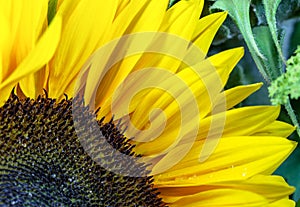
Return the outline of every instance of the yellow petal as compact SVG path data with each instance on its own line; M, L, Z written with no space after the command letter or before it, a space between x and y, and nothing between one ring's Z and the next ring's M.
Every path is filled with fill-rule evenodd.
M22 60L33 47L41 34L43 27L46 27L47 21L47 15L48 1L35 1L30 3L25 4L27 8L23 8L24 11L28 11L22 16L22 23L19 29L19 37L18 50L16 56L17 59ZM36 74L31 74L27 76L20 81L20 87L23 93L28 97L35 98L39 94L41 94L43 88L43 84L45 80L39 77L43 77L44 71L42 70L35 73Z
M201 79L198 74L188 67L186 69L179 72L179 73L168 78L165 78L161 75L156 78L159 82L155 84L156 88L148 92L148 94L140 100L134 99L136 107L131 115L131 120L134 127L132 128L130 124L126 133L130 137L134 137L140 141L148 140L148 143L135 143L138 145L136 150L145 155L150 155L154 153L157 153L167 148L174 140L178 141L188 133L195 132L194 136L196 136L199 126L199 120L208 113L212 105L213 100L210 100L211 97L215 97L221 89L223 85L217 83L220 78L217 73L213 74L213 73ZM163 123L167 123L162 134L156 129L161 127ZM138 134L134 133L134 128L135 127L143 131ZM153 114L152 111L158 108L163 111ZM151 121L149 121L148 116L146 116L151 114ZM146 130L145 129L151 124L151 128ZM133 80L144 80L137 78ZM214 85L209 86L210 83L214 83ZM203 98L208 101L203 102ZM141 149L146 149L142 151L138 151ZM163 77L163 81L159 79ZM119 103L125 103L120 101L119 101ZM177 84L173 84L175 81ZM155 137L156 139L152 141Z
M60 42L60 46L50 64L49 87L49 96L56 98L63 94L69 83L71 82L81 69L84 63L92 53L96 50L98 46L102 44L106 33L111 27L111 23L113 20L117 7L117 1L84 0L79 2L78 3L71 14L65 11L60 11L66 6L62 5L57 14L63 14L63 25L62 37ZM69 4L68 0L65 4Z
M1 71L0 77L0 81L3 81L17 66L25 58L35 45L37 40L41 33L44 24L46 24L47 6L47 0L36 1L38 0L31 0L25 3L21 2L15 4L11 1L0 1L1 15L0 19L1 29L1 33L0 44L1 48L0 55L0 59L4 60Z
M19 4L14 4L13 1L0 1L0 20L1 32L0 43L1 49L0 58L1 62L0 81L3 82L14 70L18 63L14 57L14 53L16 52L15 43L17 39L19 25L21 24L22 9L24 5L23 1L18 3Z
M138 32L153 31L157 31L162 21L168 6L168 1L166 0L161 1L157 0L148 1L146 0L142 0L141 2L143 7L137 11L139 11L139 12L131 21L129 26L127 28L127 34ZM138 4L133 3L132 6L137 6L139 8ZM136 10L136 8L132 7L130 11Z
M204 1L201 1L201 2L200 6L198 1L198 3L194 1L180 1L177 3L169 9L168 9L164 18L164 20L160 29L160 31L171 33L178 35L188 40L190 40L195 29L197 23L200 16Z
M198 46L203 52L205 54L207 54L208 50L215 35L221 25L225 19L227 15L227 12L218 12L220 13L215 13L204 17L199 20L197 26L195 30L192 38L192 42Z
M134 137L138 140L148 141L145 143L137 143L136 150L140 153L147 155L155 154L161 152L171 145L175 140L179 140L184 136L196 130L197 131L198 125L194 125L200 122L199 139L206 137L209 131L211 136L215 136L214 134L222 133L222 129L225 123L225 128L223 132L224 136L235 135L246 135L272 122L278 117L279 109L274 107L268 108L246 108L235 110L209 117L199 122L200 118L203 118L210 110L213 100L210 100L211 97L216 97L222 87L222 84L216 85L219 78L217 75L217 80L214 79L215 75L211 74L201 79L192 69L186 68L170 78L165 78L161 75L157 76L156 80L160 82L156 84L158 89L148 90L147 95L142 93L144 97L138 96L134 97L132 106L130 105L130 112L124 113L128 107L122 100L118 100L120 108L125 107L123 114L128 114L132 112L131 117L132 126L128 124L128 129L125 134L130 137ZM131 88L124 89L124 93L119 93L132 97L131 89L135 89L134 84L143 85L144 78L139 78L135 78ZM152 122L149 121L148 117L157 107L165 113L160 113L152 114ZM167 123L162 134L156 129L161 127L163 123ZM261 117L257 118L257 110L261 111L261 116L269 118L260 121ZM189 120L182 121L182 115L190 113ZM192 104L195 99L198 107L195 111ZM229 73L220 72L221 80ZM135 127L144 131L137 133L135 131ZM146 131L144 129L151 124L152 128ZM154 80L150 73L149 80ZM181 129L186 134L179 134ZM258 123L253 124L249 127L248 123ZM185 82L181 87L181 81ZM166 92L159 90L163 88ZM208 101L205 102L201 101L204 99ZM214 83L211 87L209 83ZM191 91L193 95L188 95ZM161 120L170 120L166 122ZM176 85L172 84L177 81ZM176 78L180 78L179 82ZM236 121L236 123L231 122Z
M0 81L0 84L8 73L8 66L10 61L9 60L8 55L10 52L10 43L9 45L10 39L10 33L9 22L6 18L3 11L1 11L5 8L1 7L0 8L0 26L1 30L0 41Z
M162 21L165 14L168 3L169 2L165 0L161 1L155 0L152 1L143 0L139 1L130 1L127 5L123 7L122 11L117 15L112 24L111 39L127 34L138 32L153 31L157 31Z
M117 13L116 11L116 16L118 16L124 9L125 8L127 7L130 2L130 0L120 0L118 4Z
M12 73L4 82L0 84L1 98L0 102L4 101L9 95L12 89L18 81L30 74L34 73L43 67L50 59L53 55L58 44L60 38L61 22L61 18L58 16L54 18L51 24L44 34L39 40L36 45L33 49L18 66Z
M248 191L229 189L216 189L202 192L189 196L180 199L169 205L172 207L192 207L196 206L207 207L221 207L226 206L235 207L233 206L240 207L262 207L267 205L268 201L264 197L254 193ZM168 201L170 200L165 200Z
M199 2L191 1L180 1L171 8L167 10L159 31L164 33L176 35L178 39L172 38L167 38L167 37L156 40L161 51L168 51L162 54L152 53L144 54L140 59L135 66L135 68L145 68L150 67L163 68L172 72L176 72L184 57L188 51L188 48L190 44L190 40L199 17L201 12L203 0L199 6ZM199 61L199 57L193 57L196 59ZM201 54L201 58L206 55Z
M209 132L211 137L216 137L221 131L223 137L231 136L250 135L254 133L258 130L275 121L278 116L280 111L280 107L270 106L252 106L248 107L244 107L240 108L232 109L228 111L216 114L208 117L200 121L200 125L198 137L197 139L205 139Z
M218 186L220 187L231 188L247 190L262 195L271 202L285 198L290 195L295 191L295 188L288 185L284 179L280 176L272 175L257 175L255 176L250 178L250 179L243 182L231 183L222 183Z
M184 97L185 102L179 102L181 108L187 107L191 99L197 99L200 113L200 117L204 117L208 112L212 103L211 98L214 98L220 92L230 73L233 68L233 64L236 64L236 62L241 56L243 50L239 48L227 52L229 58L231 56L232 64L228 63L223 67L219 67L217 72L212 70L211 65L202 63L202 68L200 65L196 68L186 68L173 76L162 81L160 81L163 74L159 77L157 84L157 88L162 89L165 91L154 89L149 92L140 102L132 116L132 120L136 127L141 129L148 121L147 117L145 117L145 114L149 114L155 107L165 111L168 117L177 112L173 106L177 104L176 102L180 97L189 92L192 92L193 96ZM202 72L206 70L211 72L207 74ZM170 92L173 96L172 99L169 95ZM172 84L176 81L179 84ZM153 77L153 81L155 81L155 77ZM227 58L222 61L222 62L227 60ZM222 82L219 85L218 82ZM202 100L208 100L205 102Z
M260 88L262 85L262 83L257 83L255 84L238 86L227 90L223 92L223 94L218 96L215 106L214 105L215 111L221 111L223 106L224 96L226 99L225 98L226 105L226 109L229 109L233 107L244 100L245 99ZM217 108L219 107L220 109Z
M20 89L21 87L22 92L26 97L35 98L39 95L42 94L43 94L43 89L46 89L47 75L48 75L46 70L47 69L43 68L42 69L38 71L33 74L27 75L25 79L22 79L19 83Z
M44 0L40 1L37 0L33 0L24 4L23 4L21 16L21 24L19 24L15 44L17 44L17 48L15 48L16 51L15 56L16 60L18 63L22 61L27 54L31 51L39 37L41 33L43 28L46 24L47 11L48 2Z
M296 146L296 143L283 138L275 137L265 137L243 136L239 137L229 137L220 139L216 148L212 153L209 151L201 151L204 141L197 141L192 148L182 160L182 151L189 147L190 143L184 145L180 145L170 152L155 165L152 172L155 174L161 171L161 173L155 176L155 184L159 187L176 187L208 185L209 183L240 181L245 180L257 174L270 174L283 162ZM200 162L200 151L202 156L209 157L204 162ZM169 169L167 168L177 161L180 161L176 165Z
M256 175L244 181L225 182L217 183L212 183L209 185L204 185L189 187L179 187L159 188L160 193L161 197L165 197L175 199L179 199L183 197L195 194L205 191L215 189L231 189L244 190L255 193L262 196L266 199L271 203L285 198L289 195L293 193L295 189L287 184L283 178L279 176L263 175Z
M295 132L295 127L287 123L279 121L275 121L266 126L257 130L253 135L256 136L274 136L288 137L294 130Z
M112 67L106 74L100 85L96 95L96 105L97 107L105 105L105 100L110 100L111 96L116 89L119 84L127 77L129 73L135 70L141 66L136 66L137 63L143 55L143 48L147 49L148 44L151 46L151 39L147 38L147 35L145 35L145 40L139 39L135 39L133 45L125 45L127 51L131 51L135 47L137 43L140 45L140 53L136 54L130 56L125 58L119 63ZM142 1L144 5L143 6L138 13L130 22L125 21L125 26L127 25L126 32L125 30L124 34L130 34L138 32L157 31L160 26L167 9L168 1L155 0L151 1ZM141 6L137 3L133 4L133 8L137 7L137 9ZM123 27L123 25L121 26L114 23L114 27ZM94 76L90 76L88 80L95 79ZM118 31L118 33L123 33L123 31ZM123 17L127 19L128 17ZM132 17L130 14L129 17Z
M268 205L268 207L295 207L296 204L295 201L291 200L287 197L286 198L273 202Z
M244 50L241 46L240 48L236 48L224 51L210 57L208 59L212 65L213 65L220 74L221 79L222 77L223 87L226 83L230 73L235 66L242 57L244 53ZM226 73L226 75L222 75L222 73Z

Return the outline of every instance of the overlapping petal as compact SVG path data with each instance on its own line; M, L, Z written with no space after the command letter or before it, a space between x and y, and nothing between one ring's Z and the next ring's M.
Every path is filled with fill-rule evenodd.
M284 138L295 129L290 125L276 120L279 113L279 107L265 106L253 106L238 108L232 108L261 87L261 83L242 86L223 91L231 71L243 55L243 48L233 49L205 58L215 34L226 17L226 12L218 13L199 19L204 1L194 0L179 2L167 10L168 1L126 0L113 1L93 0L66 0L58 2L57 13L49 26L47 26L47 1L33 1L29 4L15 4L1 0L0 25L3 32L0 37L0 102L6 100L15 85L21 94L35 98L45 88L51 98L61 98L65 92L72 98L79 74L84 65L89 67L84 72L87 82L82 86L87 103L95 98L97 107L102 107L100 115L110 119L113 114L111 110L113 94L121 83L134 72L150 67L164 69L171 76L160 76L156 72L142 76L127 85L127 92L124 96L130 95L135 86L154 80L166 91L153 88L142 91L134 96L128 108L130 117L134 127L141 130L137 133L129 126L127 133L129 137L134 136L138 141L132 141L136 146L135 151L142 154L147 161L152 161L152 171L155 181L155 186L160 190L162 198L171 206L266 206L270 207L295 205L287 198L293 191L282 178L270 175L282 163L295 147L295 143ZM191 60L190 65L180 59L163 54L147 53L134 54L118 62L106 73L91 56L98 48L116 38L138 32L164 32L187 40L186 44L180 45L167 40L161 42L161 48L169 47L175 51L180 51L183 59L192 56L192 45L196 45L201 52L200 56ZM105 63L119 54L125 47L129 50L132 45L117 45L100 59ZM151 126L159 128L162 120L166 120L163 132L157 137L152 132L142 133ZM208 139L215 139L217 144L214 149L204 148ZM151 48L155 43L155 36L153 41L142 41L144 49ZM188 154L181 158L180 152L190 147ZM189 119L182 123L181 109ZM190 142L190 136L196 131L195 142ZM122 94L117 99L117 105L122 106ZM195 102L199 113L190 110ZM156 112L151 114L157 107L165 113ZM200 155L207 158L204 162L200 162ZM177 83L178 78L184 83L185 87ZM116 116L117 120L123 118L122 114ZM175 159L179 161L171 166ZM194 102L190 98L192 93Z
M229 189L240 190L246 193L253 193L253 197L260 198L255 202L254 206L260 206L258 201L263 203L263 206L279 206L280 203L283 206L293 206L296 204L294 202L287 199L287 196L291 194L294 190L294 188L287 185L283 178L276 176L257 175L243 181L235 181L211 183L208 185L202 185L198 187L191 188L181 187L173 187L161 188L160 191L165 198L167 202L175 204L175 207L179 203L184 201L183 197L187 196L194 197L197 203L200 198L200 193L205 194L208 192L212 192L212 190L221 189ZM246 198L240 200L240 206L247 206L251 203L251 199ZM232 206L236 201L230 201L234 198L234 190L230 193L226 194L228 202L233 202ZM204 206L212 204L207 201L206 204L204 201ZM189 204L186 201L185 204Z
M204 141L197 141L187 155L177 164L163 173L161 173L155 177L157 186L191 186L204 185L213 182L244 180L252 176L259 174L271 174L283 161L295 147L295 143L289 141L284 138L274 137L266 137L244 136L234 137L221 138L215 150L206 161L201 163L199 161L201 151ZM177 146L172 152L170 152L157 163L153 169L154 174L166 166L173 160L176 160L177 154L189 144ZM202 155L209 152L204 151Z
M53 55L58 45L60 39L61 21L60 16L57 16L53 21L49 28L44 31L44 23L46 23L47 7L47 1L34 1L25 3L15 4L12 2L1 1L1 10L0 22L3 33L1 36L1 59L1 76L0 84L1 96L1 105L7 99L14 86L20 81L26 95L34 95L38 92L36 88L36 81L34 73L44 68Z

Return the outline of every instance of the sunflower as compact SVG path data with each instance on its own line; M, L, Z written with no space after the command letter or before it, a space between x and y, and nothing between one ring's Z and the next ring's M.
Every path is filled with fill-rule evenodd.
M58 1L53 19L47 19L48 1L39 1L15 3L1 0L0 25L2 33L0 41L1 54L0 87L1 94L0 147L1 151L0 176L0 205L33 206L59 205L76 206L259 206L295 206L294 202L288 199L294 190L281 177L272 174L297 145L285 138L295 129L290 125L276 120L281 108L272 106L233 107L260 88L260 83L223 90L230 73L243 54L243 48L236 48L205 58L215 34L226 17L226 12L215 13L199 19L204 1L196 0L180 1L170 8L166 0L136 1L121 0L111 1L87 0L70 0ZM110 146L97 138L97 126ZM101 111L91 112L93 106ZM133 176L137 172L141 172L141 176ZM78 101L78 97L83 97L84 101ZM117 157L119 152L125 156ZM97 119L93 118L95 112Z

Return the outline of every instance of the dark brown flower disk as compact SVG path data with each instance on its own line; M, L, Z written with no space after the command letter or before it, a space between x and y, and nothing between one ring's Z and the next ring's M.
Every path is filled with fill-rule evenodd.
M12 94L8 101L0 109L0 206L28 206L32 207L43 206L143 206L151 206L156 207L165 205L158 196L157 190L153 188L153 178L147 175L146 166L142 163L134 162L139 156L132 151L133 147L112 122L95 121L95 114L89 111L89 107L84 107L82 102L69 100L67 98L59 102L53 99L48 98L47 95L39 97L35 100L30 99L20 100L16 95ZM145 176L137 177L126 176L115 172L122 172L122 170L129 172L144 172ZM117 151L132 158L128 160L117 159L111 147ZM97 123L97 130L95 127L92 123ZM76 131L73 123L77 123ZM100 128L102 136L98 136ZM82 127L80 121L85 121ZM112 167L113 171L107 169ZM76 119L74 120L74 110Z

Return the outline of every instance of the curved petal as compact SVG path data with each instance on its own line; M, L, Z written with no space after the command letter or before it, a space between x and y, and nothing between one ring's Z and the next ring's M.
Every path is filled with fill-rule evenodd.
M192 38L192 42L198 46L203 52L205 54L207 54L209 48L213 40L213 39L219 28L226 18L227 14L227 12L218 12L220 13L215 13L202 18L198 21L197 26L195 30Z
M210 62L216 69L220 74L220 77L222 77L223 85L224 87L229 77L229 75L232 70L242 57L244 54L244 49L241 47L238 48L236 48L224 51L217 54L209 57L208 59ZM222 73L226 73L226 75L222 75Z
M224 101L223 103L224 96L226 99L225 98L226 104L226 108L227 110L230 109L241 102L248 97L253 93L259 89L262 85L262 83L257 83L255 84L238 86L233 88L231 88L223 92L225 94L221 95L220 96L219 94L214 107L215 109L215 111L221 111Z
M209 185L205 185L190 187L178 187L160 188L160 194L163 198L166 197L169 199L171 198L174 200L183 197L214 189L232 189L248 191L262 196L266 199L271 203L272 203L278 200L286 199L288 195L292 194L295 189L287 184L283 178L279 176L261 175L256 175L244 181L228 182L212 183Z
M194 186L207 185L211 183L244 180L258 174L270 174L283 162L296 146L296 143L283 138L275 137L262 137L247 136L243 137L233 137L221 138L215 150L212 154L206 155L204 154L209 152L201 152L204 141L197 141L192 148L184 158L179 161L175 166L154 177L157 187L186 186ZM154 167L152 171L155 175L157 170L160 172L172 163L180 159L180 152L190 145L186 144L177 147L160 160ZM200 163L200 152L208 157L208 159Z
M0 47L1 45L0 58L1 65L0 74L0 83L4 81L11 75L18 66L36 46L37 42L39 38L42 34L44 28L47 23L47 1L45 0L38 1L32 0L25 3L20 1L17 5L10 1L1 1L0 4L1 11L0 22L1 30ZM6 90L10 92L13 86L12 84L11 87ZM54 40L54 44L58 44L56 42Z
M296 205L295 201L291 200L287 197L286 198L273 202L268 205L268 207L295 207Z
M137 64L144 55L143 53L139 53L125 58L119 63L112 67L105 75L98 89L96 97L96 105L97 107L105 105L106 100L110 100L112 94L117 87L126 77L131 72L143 67ZM150 31L153 32L158 31L166 12L168 1L155 0L151 1L142 1L143 3L142 8L138 12L136 16L135 15L130 23L126 20L125 25L128 24L125 32L119 31L125 34L133 34L139 32L146 32ZM145 40L145 42L141 42L141 48L146 47L151 45L149 40ZM115 27L121 27L115 23L114 23ZM132 6L140 6L135 4ZM132 14L128 16L132 17ZM105 83L110 83L109 85ZM127 10L131 12L131 10ZM127 19L128 17L124 18ZM147 62L148 61L142 61Z
M265 206L269 203L264 197L254 193L247 191L231 189L213 189L215 190L210 190L202 192L189 196L180 199L173 202L169 199L165 201L169 203L171 202L170 206L183 207L192 207L196 206L207 207L222 207L226 206L235 207L260 207Z
M275 121L278 116L280 111L280 107L270 106L252 106L248 107L244 107L240 108L232 109L228 111L209 116L200 121L200 125L198 137L197 139L205 139L209 132L210 136L214 137L214 133L217 136L221 129L222 132L222 137L235 136L250 135L254 133L258 130ZM224 126L224 119L226 119Z
M99 45L103 44L105 37L106 31L109 31L117 8L117 1L109 1L89 0L84 0L79 2L71 13L61 10L65 8L63 4L68 4L69 1L63 2L58 11L63 17L63 24L62 37L60 42L60 46L56 52L54 57L50 63L49 86L49 97L58 98L65 92L69 93L69 95L73 95L73 93L69 91L65 91L67 87L74 78L79 72L84 63L92 53L96 50Z
M12 89L17 83L19 81L30 74L32 74L39 70L50 60L53 55L58 44L60 38L61 22L61 18L58 16L53 19L53 21L49 27L38 41L36 45L18 66L0 85L1 94L1 98L0 102L6 99L9 95Z
M280 121L275 121L271 123L264 127L259 129L253 133L253 136L275 136L288 137L294 131L296 127L293 126L287 123Z

